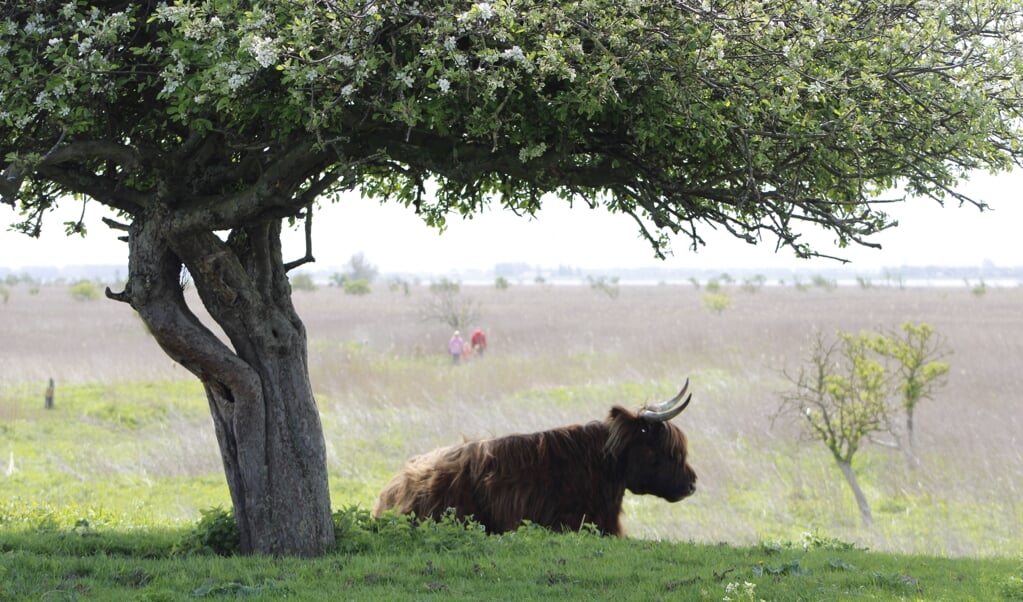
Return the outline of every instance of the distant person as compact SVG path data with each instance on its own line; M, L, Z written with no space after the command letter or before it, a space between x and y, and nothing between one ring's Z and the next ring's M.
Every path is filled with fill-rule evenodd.
M487 341L484 332L480 329L476 329L471 336L471 348L477 356L482 357L487 347Z
M456 365L460 362L465 346L464 340L462 338L459 331L455 330L449 342L448 348L454 364Z

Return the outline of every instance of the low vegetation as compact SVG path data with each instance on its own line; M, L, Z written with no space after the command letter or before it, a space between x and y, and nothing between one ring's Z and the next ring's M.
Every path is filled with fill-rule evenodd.
M298 273L290 276L289 280L291 286L294 291L306 291L311 292L317 290L317 287L311 274L305 273Z
M176 600L212 598L393 600L398 599L465 599L540 600L591 599L676 600L813 600L873 599L1018 600L1023 592L1020 561L953 559L871 553L841 541L806 532L797 542L744 547L605 538L586 532L553 535L531 526L500 536L486 536L478 527L450 521L416 524L402 517L369 518L367 511L349 507L333 515L339 544L337 552L315 560L230 556L230 517L217 511L207 513L194 527L135 531L99 526L82 519L74 527L10 531L0 546L3 561L0 597L6 600L64 599L103 600Z
M69 286L68 291L72 298L78 301L91 301L99 299L102 296L99 287L93 282L86 280L81 280Z

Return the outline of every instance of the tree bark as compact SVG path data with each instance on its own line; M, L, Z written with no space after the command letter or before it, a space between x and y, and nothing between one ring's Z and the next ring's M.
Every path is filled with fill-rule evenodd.
M907 444L907 454L911 465L917 464L917 459L915 446L914 425L914 415L912 407L907 407L906 412Z
M850 463L846 461L836 458L836 461L852 491L858 505L862 520L864 526L872 526L873 522L871 511L867 500L860 486Z
M152 208L143 216L137 216L129 232L129 279L125 292L109 296L131 303L168 355L202 380L209 403L241 538L241 553L296 556L317 556L334 546L323 431L308 375L306 333L294 308L280 246L280 220L275 219L233 231L226 242L211 232L174 234L168 218ZM186 267L208 312L229 338L226 343L205 326L188 307L183 293L182 266Z

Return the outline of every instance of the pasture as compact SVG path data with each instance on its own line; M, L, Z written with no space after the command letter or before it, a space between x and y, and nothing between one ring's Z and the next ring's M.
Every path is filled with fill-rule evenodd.
M631 407L669 398L689 376L694 402L676 421L689 435L691 461L699 476L696 495L678 504L627 494L623 523L630 538L741 545L833 538L877 551L959 557L1018 558L1023 548L1023 424L1018 401L1023 384L1023 288L993 288L978 296L966 288L839 288L830 290L767 286L754 293L726 286L732 306L717 314L701 305L701 292L690 285L622 286L616 299L586 286L463 287L461 295L478 301L490 345L486 357L455 367L444 352L450 329L420 317L429 287L392 292L381 282L369 296L349 296L334 288L295 292L295 303L307 327L311 376L324 423L329 456L333 506L370 508L378 491L409 456L460 440L531 431L603 418L613 403ZM163 354L127 305L108 301L75 301L65 286L47 285L34 292L19 284L0 308L0 483L0 525L51 523L69 528L85 518L89 524L172 526L195 522L204 508L231 507L201 386ZM804 364L812 333L897 327L903 321L928 322L947 339L952 367L947 385L916 411L916 435L920 466L909 468L899 452L870 444L858 453L855 465L874 513L875 526L863 528L853 498L833 461L820 444L800 439L795 424L771 421L788 384L781 371ZM55 409L42 409L47 379L56 381Z

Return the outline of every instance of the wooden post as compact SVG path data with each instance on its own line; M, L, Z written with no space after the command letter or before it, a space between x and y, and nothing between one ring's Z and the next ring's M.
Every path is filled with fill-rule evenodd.
M50 377L48 386L45 395L45 408L48 410L53 409L54 395L54 380Z

